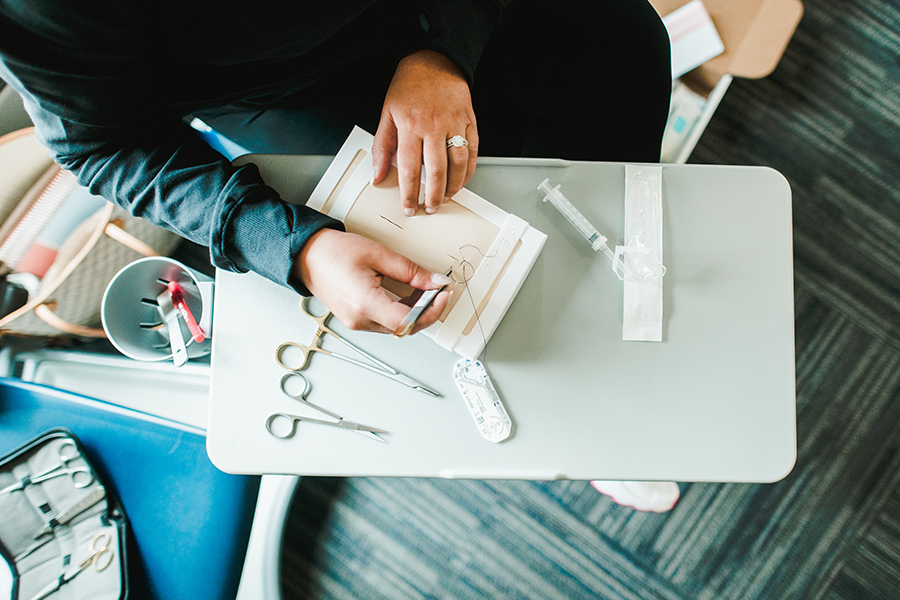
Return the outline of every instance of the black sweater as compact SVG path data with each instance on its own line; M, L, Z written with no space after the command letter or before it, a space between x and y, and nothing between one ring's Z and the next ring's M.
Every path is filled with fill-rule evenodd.
M452 59L471 82L480 57L507 0L383 0L335 0L327 3L278 0L165 0L151 4L129 0L0 0L0 76L21 93L39 136L58 162L75 172L84 186L135 214L210 248L213 265L235 271L253 270L274 281L307 292L291 275L291 267L302 246L318 229L341 225L307 207L287 205L262 181L254 165L236 169L197 138L182 119L195 111L243 103L262 105L303 88L331 67L381 48L394 48L397 58L421 48L436 50Z

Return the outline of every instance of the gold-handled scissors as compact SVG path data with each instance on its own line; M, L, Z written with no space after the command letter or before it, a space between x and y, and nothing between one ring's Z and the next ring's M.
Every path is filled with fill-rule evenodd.
M317 323L317 330L310 344L302 344L294 342L287 342L280 345L276 351L276 360L280 366L291 371L298 371L305 368L313 352L319 352L343 360L394 380L402 384L427 394L437 397L441 394L400 372L369 353L348 341L325 324L331 314L330 310L321 316L313 314L309 307L309 297L303 297L300 302L301 310L310 318ZM319 346L319 341L325 334L329 334L373 363L369 364L348 356L332 352ZM298 362L287 362L285 355L290 348L300 352L302 356L302 360Z
M295 434L297 423L303 421L344 428L385 443L376 433L389 433L384 430L348 421L339 415L309 401L305 398L311 387L308 380L300 373L293 371L283 376L280 382L280 388L284 394L311 408L337 420L329 421L298 416L285 413L276 413L271 415L266 422L266 430L275 437L282 439L290 438ZM304 388L298 394L293 394L288 391L287 382L293 379L302 380ZM288 429L276 424L284 421L288 422Z
M89 551L91 554L80 566L85 569L90 564L99 572L104 570L112 564L113 556L113 551L109 548L111 541L111 537L109 533L105 532L98 532L92 539L89 545Z
M113 563L114 553L109 547L112 539L109 533L101 531L94 535L88 547L90 554L86 559L73 568L63 573L35 595L31 600L42 600L56 593L64 585L70 582L78 575L92 565L98 572L103 571Z

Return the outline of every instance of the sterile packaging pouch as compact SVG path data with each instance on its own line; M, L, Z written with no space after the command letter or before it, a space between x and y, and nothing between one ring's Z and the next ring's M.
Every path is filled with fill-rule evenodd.
M626 165L624 244L616 246L616 260L617 272L624 281L623 341L662 341L663 303L663 278L665 271L663 259L662 180L662 169L658 166Z

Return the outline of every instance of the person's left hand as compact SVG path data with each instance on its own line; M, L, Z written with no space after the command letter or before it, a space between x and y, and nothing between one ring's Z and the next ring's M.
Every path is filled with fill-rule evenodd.
M373 143L373 183L379 183L388 174L392 157L396 155L402 206L408 217L416 214L420 188L420 176L423 163L425 170L425 212L431 213L461 189L473 174L477 159L478 136L469 87L459 69L445 56L430 50L422 50L407 56L399 62L386 96L379 125ZM447 140L458 134L467 139L468 146L447 148Z

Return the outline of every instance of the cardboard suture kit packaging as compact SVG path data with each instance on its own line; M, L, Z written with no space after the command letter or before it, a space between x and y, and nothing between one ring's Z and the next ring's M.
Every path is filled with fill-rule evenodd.
M724 45L724 52L682 76L675 82L669 120L663 143L663 163L685 163L734 77L759 78L766 76L775 69L802 16L803 8L801 0L702 0ZM663 18L688 3L688 0L649 0Z

